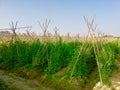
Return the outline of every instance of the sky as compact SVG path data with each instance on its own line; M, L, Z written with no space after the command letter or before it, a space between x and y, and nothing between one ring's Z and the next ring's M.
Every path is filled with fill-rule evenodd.
M54 29L55 25L57 27L59 31L58 32L62 34L67 34L68 32L74 35L78 33L81 35L86 35L87 31L87 27L85 22L83 16L86 16L90 22L93 16L95 16L95 20L94 24L98 26L97 29L98 31L108 35L108 34L111 35L120 36L120 0L0 0L0 29L5 28L10 28L9 23L18 21L18 27L25 26L32 26L31 32L39 33L43 33L37 21L38 21L41 23L43 23L44 22L46 18L51 21L48 30L48 32L54 33L53 27ZM17 32L23 32L26 30L20 30Z

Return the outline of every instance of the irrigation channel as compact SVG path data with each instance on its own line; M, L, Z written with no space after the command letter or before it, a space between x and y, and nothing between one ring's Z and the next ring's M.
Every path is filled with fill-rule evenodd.
M5 72L7 71L0 70L0 90L53 90L47 87L45 87L40 84L35 80L28 80L17 76L11 73Z

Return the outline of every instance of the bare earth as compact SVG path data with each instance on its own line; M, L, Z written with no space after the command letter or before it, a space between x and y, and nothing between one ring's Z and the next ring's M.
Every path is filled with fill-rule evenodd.
M37 81L33 80L27 80L20 77L18 77L10 73L0 70L0 81L3 81L8 87L13 89L16 90L52 90L52 89L45 87L39 84Z

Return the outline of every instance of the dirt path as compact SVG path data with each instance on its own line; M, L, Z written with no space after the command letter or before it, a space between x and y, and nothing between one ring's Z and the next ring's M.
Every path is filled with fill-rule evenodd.
M0 70L0 81L4 82L9 88L12 88L12 90L53 90L49 88L47 88L45 87L40 85L37 81L33 80L27 80L20 77L18 77L13 74Z

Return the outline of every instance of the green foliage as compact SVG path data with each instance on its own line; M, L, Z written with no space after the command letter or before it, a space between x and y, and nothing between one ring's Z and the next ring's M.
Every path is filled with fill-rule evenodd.
M1 64L4 68L5 66L7 70L8 68L11 69L13 68L16 62L16 56L17 54L16 53L17 51L15 47L15 43L14 45L10 44L6 45L8 44L2 44L2 47L0 51L2 52L0 52L1 58L0 62L1 60L2 63Z
M32 59L32 63L34 67L41 68L44 72L44 69L48 66L49 54L51 49L51 45L53 44L49 43L50 44L46 43L48 44L44 43L40 45L39 46L39 47L35 55Z
M32 64L26 64L26 69L29 71L33 69Z
M68 66L68 65L71 60L72 56L74 52L74 49L81 43L75 42L70 43L72 42L68 43L70 42L65 43L67 42L62 42L61 40L57 42L52 46L52 49L50 53L50 63L47 69L46 70L47 73L49 74L53 74L57 72L59 70L66 66Z
M119 49L117 48L119 48L118 43L117 41L112 41L114 42L109 42L106 44L110 49L114 55L118 54L119 53Z
M0 50L0 63L2 63L6 61L8 57L7 56L7 52L8 48L6 44L2 44Z
M11 89L6 85L5 84L3 81L0 81L0 90L13 90Z
M116 50L110 47L112 45L110 44L104 44L102 48L99 52L98 54L98 58L100 66L100 68L102 76L103 82L106 83L106 81L109 81L109 77L111 76L113 70L116 66L115 63L115 59L114 61L115 57L114 55L116 55L113 53L116 53L112 51L114 50ZM114 47L115 49L115 46Z
M43 73L49 74L47 75L50 76L61 70L62 68L67 67L68 67L68 69L66 73L67 76L71 78L71 77L80 78L85 80L89 78L90 74L96 69L97 69L97 64L94 49L92 42L85 42L85 44L83 47L83 43L78 41L67 42L63 42L60 38L60 40L56 42L50 42L50 41L43 43L38 40L33 40L32 42L26 41L17 40L13 42L2 43L0 46L0 68L11 70L20 69L18 68L25 67L29 72L29 70L34 69L40 70ZM115 56L120 54L119 48L120 50L119 43L117 42L97 42L98 48L97 54L103 81L108 81L109 78L112 72L115 67ZM94 48L97 49L97 47Z
M16 56L16 60L17 62L15 66L16 68L24 66L26 63L30 63L27 61L30 59L26 59L27 53L26 55L27 49L29 46L29 44L28 43L23 41L24 42L20 41L16 41L15 43L15 47L14 47L16 50L16 54L15 52Z
M75 78L80 77L85 80L85 79L89 77L90 73L94 70L95 67L96 69L96 63L93 49L92 44L88 42L86 42L85 45L85 47L83 47L79 46L75 51L74 56L73 54L72 61L70 63L68 71L67 75L68 74L69 77L73 71L72 77L77 77ZM75 61L78 60L77 62Z

